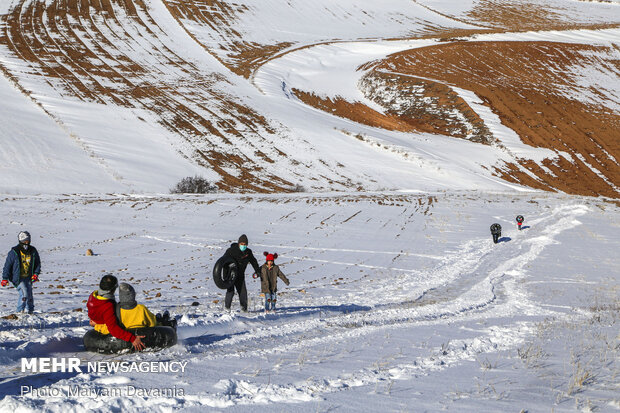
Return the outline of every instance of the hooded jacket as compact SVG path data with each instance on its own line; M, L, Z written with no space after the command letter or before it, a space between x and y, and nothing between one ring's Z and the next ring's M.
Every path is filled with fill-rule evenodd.
M115 301L99 296L97 291L95 291L89 296L87 304L89 318L97 324L104 324L109 332L111 334L115 337L128 342L133 342L136 337L131 333L123 329L118 325L115 313ZM98 331L105 334L100 328Z
M271 269L268 268L267 264L263 264L261 268L260 276L261 280L261 293L272 293L277 292L277 277L281 278L285 283L287 285L289 285L289 281L285 275L281 271L278 265L273 265Z
M239 270L238 275L240 277L244 275L248 263L250 263L254 269L257 274L260 274L260 268L256 259L253 254L251 249L248 248L244 251L240 251L238 243L232 243L230 248L226 250L225 254L236 261L238 270Z
M4 265L2 279L10 280L15 287L21 282L20 273L21 264L20 245L17 245L10 250ZM35 247L29 246L29 252L31 255L31 259L28 273L30 277L35 274L40 275L41 265L40 258L38 252Z
M120 308L120 316L122 324L128 329L140 328L149 327L154 327L158 325L155 315L149 311L147 307L141 304L137 304L134 308L128 309Z

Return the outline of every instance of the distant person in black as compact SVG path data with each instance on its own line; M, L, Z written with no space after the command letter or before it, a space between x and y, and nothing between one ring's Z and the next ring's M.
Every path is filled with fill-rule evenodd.
M260 274L260 268L256 259L253 254L251 249L247 248L248 242L248 237L244 234L239 237L237 244L233 242L224 254L236 261L238 274L234 285L227 289L225 300L225 308L230 310L235 288L239 294L239 298L242 311L247 311L247 293L245 281L245 271L249 262L251 264L257 274Z

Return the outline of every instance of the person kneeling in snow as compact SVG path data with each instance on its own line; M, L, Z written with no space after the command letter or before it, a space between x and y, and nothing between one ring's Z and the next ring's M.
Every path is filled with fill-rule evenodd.
M136 336L120 327L115 314L116 303L114 299L114 293L118 285L118 281L116 277L112 275L105 275L101 280L99 286L99 290L94 291L88 298L87 307L91 325L95 327L95 330L102 334L110 334L119 339L132 343L134 349L140 351L145 348L144 343L140 340L146 336Z
M266 263L261 266L260 276L261 280L261 292L265 294L265 312L275 311L277 298L277 277L281 278L287 286L291 283L281 271L278 265L275 265L274 260L278 258L278 253L271 254L267 252L263 252L266 258Z
M132 329L150 327L161 325L173 327L176 331L176 319L170 320L167 310L162 317L159 313L156 317L146 306L137 303L136 298L136 293L133 287L127 283L121 283L119 286L119 302L117 306L116 314L124 328L128 329Z

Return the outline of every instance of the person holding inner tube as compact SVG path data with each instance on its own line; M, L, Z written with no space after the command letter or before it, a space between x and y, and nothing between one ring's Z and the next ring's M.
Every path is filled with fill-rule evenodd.
M501 235L501 225L497 223L495 223L491 225L490 230L492 234L494 244L495 243L499 243L499 238Z
M146 336L136 336L120 327L115 314L115 310L116 304L114 295L115 291L118 286L118 281L116 277L112 275L105 275L101 280L99 286L99 290L94 291L89 297L87 302L88 314L92 326L102 325L98 331L102 334L111 334L117 338L131 343L134 349L138 351L144 350L145 346L141 339Z
M224 255L229 257L235 261L237 265L237 277L233 286L228 288L225 298L225 309L230 310L235 289L236 288L239 298L242 311L247 311L247 291L245 281L245 271L249 262L252 266L256 274L260 274L260 268L256 259L253 254L251 249L247 248L248 244L248 237L244 234L239 237L239 238L237 243L232 243L230 247L226 251Z

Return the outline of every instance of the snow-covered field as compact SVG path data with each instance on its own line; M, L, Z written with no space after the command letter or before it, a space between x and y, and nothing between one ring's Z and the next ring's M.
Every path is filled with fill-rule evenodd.
M574 192L562 180L589 185L599 178L617 194L619 85L620 7L618 1L537 0L391 0L387 1L217 0L2 0L0 8L0 263L22 229L30 231L42 258L41 281L35 285L35 315L13 314L18 295L13 287L0 287L0 412L171 411L401 412L418 411L612 412L620 410L620 204L616 199L541 192L532 188L560 188L568 193L607 194L599 190ZM470 109L473 118L489 132L487 144L429 132L394 130L347 114L358 103L368 116L387 117L389 107L409 104L398 89L386 87L380 100L365 90L364 76L398 51L482 42L578 44L591 47L587 66L566 64L551 68L569 83L553 92L606 113L606 122L575 126L598 146L556 146L524 138L499 110L474 91L438 79ZM82 338L89 328L85 301L107 272L135 286L139 300L156 313L168 310L179 319L179 344L165 350L107 356L83 351ZM278 312L264 314L259 283L246 274L250 311L241 313L236 295L231 313L223 308L224 293L212 282L212 265L243 232L261 264L264 250L274 253L291 286L279 282ZM94 362L172 362L184 365L181 372L27 372L22 367L22 359L78 358L82 367ZM200 174L218 186L220 192L208 195L165 195L182 178ZM549 122L578 123L547 101L521 117L559 114ZM500 175L509 164L528 176L528 182ZM307 103L302 94L331 103L345 101L344 109ZM488 228L495 222L504 228L500 243L493 244ZM547 134L550 141L569 141L568 136L551 127ZM540 187L535 166L557 181ZM525 228L518 232L514 217L525 215ZM551 57L540 54L541 64L554 65ZM524 124L534 131L544 123ZM519 77L500 76L507 84ZM560 175L573 169L582 175ZM465 123L466 136L475 131Z
M0 321L0 411L208 411L415 411L618 411L619 358L619 208L616 202L558 195L469 192L416 194L396 193L242 196L143 196L129 195L4 197L0 202L4 222L0 242L9 248L19 230L29 229L44 261L41 282L35 285L35 315ZM84 300L108 271L136 287L138 300L157 312L168 309L180 318L178 345L156 353L104 356L82 351L80 338L89 329ZM291 282L289 287L279 282L279 309L274 315L262 312L258 283L247 276L251 311L241 314L236 296L231 314L223 309L223 294L210 279L213 262L242 233L247 233L253 253L279 252L278 263ZM88 361L187 361L184 373L21 373L21 357L79 357L84 364ZM1 314L11 314L17 297L14 288L0 289ZM496 221L504 227L500 244L492 244L488 227ZM121 393L132 387L152 391L128 397ZM525 215L525 229L518 231L513 217ZM175 396L163 397L153 390L175 388ZM21 395L24 386L33 386L30 393ZM89 247L96 255L84 255Z

